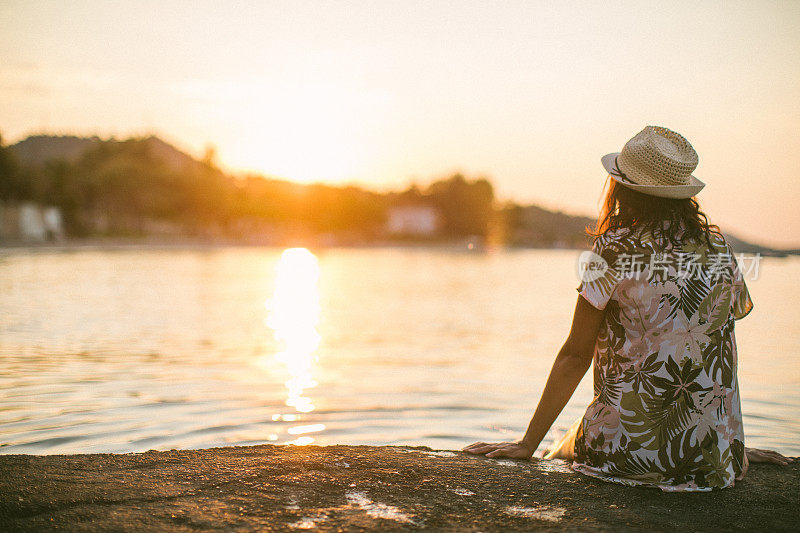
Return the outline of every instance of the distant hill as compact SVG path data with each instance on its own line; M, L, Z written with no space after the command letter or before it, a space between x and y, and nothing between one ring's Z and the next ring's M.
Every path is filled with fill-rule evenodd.
M522 244L535 242L537 246L568 247L584 248L591 245L591 238L585 233L586 227L595 224L595 219L589 217L571 215L558 211L552 211L536 205L514 207L515 228L516 226L515 240Z
M62 136L34 135L8 147L22 165L34 167L42 166L50 161L64 160L70 163L76 162L86 150L101 143L116 142L116 139L103 140L96 136L92 137ZM150 136L143 139L152 153L173 168L181 169L195 165L199 163L194 158L155 136Z
M143 140L152 154L166 163L172 168L178 170L190 168L201 163L196 159L159 138L159 137L151 135Z
M36 167L42 166L51 160L64 160L73 163L90 147L102 142L99 137L56 136L42 135L34 135L8 147L20 163L25 166Z
M778 249L760 245L743 240L723 230L722 232L728 242L735 253L755 254L758 253L763 256L784 257L788 255L800 255L800 249Z
M535 246L558 247L585 247L590 246L591 240L585 233L585 228L594 226L596 219L587 216L571 215L556 211L551 211L536 205L516 207L516 239L521 246L533 242ZM752 254L759 253L763 256L773 256L780 257L788 255L800 255L798 250L781 250L745 241L722 229L723 234L735 253L741 253Z

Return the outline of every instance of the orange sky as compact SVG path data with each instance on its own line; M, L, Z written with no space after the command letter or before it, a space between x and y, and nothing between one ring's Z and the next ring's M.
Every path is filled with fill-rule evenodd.
M423 183L458 170L491 178L502 198L537 202L574 213L594 214L605 176L598 158L619 148L646 124L664 125L687 136L701 156L696 175L709 184L699 197L712 220L741 236L774 245L800 246L800 2L651 3L421 2L48 2L7 0L0 5L0 132L11 142L35 132L117 135L155 133L198 156L209 143L217 147L220 161L231 170L249 169L300 181L354 182L380 189L403 186L413 179Z

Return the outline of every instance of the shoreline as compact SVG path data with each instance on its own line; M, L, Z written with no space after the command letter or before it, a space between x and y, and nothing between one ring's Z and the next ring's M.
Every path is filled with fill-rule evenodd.
M240 248L283 249L297 247L304 247L313 251L331 249L424 249L478 254L502 251L511 252L531 250L556 250L582 252L591 248L589 242L584 247L565 243L556 245L524 243L494 245L482 243L479 238L414 240L415 239L396 239L355 241L345 240L328 240L323 237L286 242L252 239L232 239L200 237L185 237L143 236L141 237L104 237L70 238L61 240L36 242L32 241L0 241L0 253L73 252L90 250L107 251L130 250L183 250L187 249L210 250L229 248ZM785 258L800 255L800 249L780 249L747 245L745 253L753 254L755 249L762 257Z
M800 491L800 460L784 467L756 463L735 487L709 493L671 493L612 484L575 473L562 461L491 459L462 452L405 446L300 446L268 445L119 454L54 455L0 455L0 531L61 530L191 531L204 529L279 530L309 529L322 531L431 529L455 531L501 531L514 529L589 530L715 530L746 529L793 530L800 519L795 497Z
M474 254L495 253L499 251L514 252L537 250L580 252L591 249L590 247L558 246L512 245L487 246L464 241L378 241L363 243L320 243L316 242L276 243L266 243L231 240L183 239L143 239L110 238L106 239L77 239L53 242L0 242L0 254L96 251L157 250L216 250L230 248L273 249L280 250L288 248L303 247L315 251L339 249L403 249L432 250ZM786 258L800 256L800 250L767 250L758 252L762 258Z
M576 247L503 245L495 247L471 244L467 241L378 241L363 243L322 244L314 242L284 244L278 243L264 243L232 240L186 239L146 239L110 238L106 239L76 239L54 242L35 243L31 242L0 243L0 252L31 252L101 250L176 249L207 249L242 248L283 249L297 247L304 247L314 250L337 249L424 249L478 253L500 250L510 251L531 250L552 250L581 251L585 248Z

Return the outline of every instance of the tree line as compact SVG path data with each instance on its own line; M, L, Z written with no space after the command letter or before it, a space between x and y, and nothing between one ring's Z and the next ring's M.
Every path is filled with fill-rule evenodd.
M474 235L487 237L498 213L492 184L484 178L469 180L459 173L422 188L414 185L400 192L380 193L353 186L337 186L322 184L301 184L255 175L233 176L221 171L210 152L202 161L194 159L155 137L107 140L40 136L12 146L4 145L0 137L0 201L10 204L28 201L59 207L69 236L145 234L157 227L167 228L185 235L215 235L230 236L272 228L317 233L349 233L366 239L382 236L389 209L401 205L427 205L437 209L441 222L437 238L450 239Z

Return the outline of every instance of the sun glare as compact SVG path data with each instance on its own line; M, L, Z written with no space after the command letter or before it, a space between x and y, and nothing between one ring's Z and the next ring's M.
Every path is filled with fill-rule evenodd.
M276 268L277 272L273 297L267 303L269 311L267 323L273 331L275 339L282 345L282 350L274 357L284 365L289 376L285 383L287 390L286 406L292 407L299 413L307 413L313 411L315 407L311 399L305 395L307 390L317 385L313 377L313 365L317 358L315 353L320 343L320 336L316 328L319 321L320 308L318 287L319 269L317 258L306 248L290 248L283 252ZM296 435L324 430L323 424L295 426L289 429L289 434ZM293 444L308 444L314 440L310 437L305 436L297 439ZM300 420L299 416L282 415L281 420Z
M241 132L229 157L231 161L240 161L241 168L301 183L320 181L341 181L349 179L356 173L361 150L358 136L364 114L358 111L358 103L355 95L336 86L319 82L296 88L267 88L265 93L243 101Z

